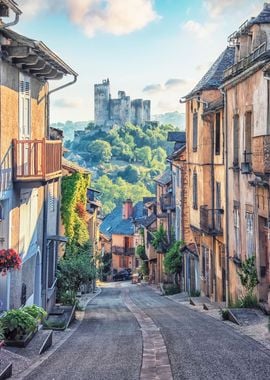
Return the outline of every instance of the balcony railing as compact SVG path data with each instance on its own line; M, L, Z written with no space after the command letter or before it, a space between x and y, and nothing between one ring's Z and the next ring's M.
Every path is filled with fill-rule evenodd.
M164 213L165 212L169 210L174 210L175 208L175 199L172 193L168 193L160 197L160 203L161 209Z
M48 140L44 139L40 140L15 140L13 142L13 175L14 181L20 182L39 181L44 181L61 176L62 170L62 141L53 140Z
M208 235L214 236L221 235L223 234L222 223L223 210L221 209L210 209L206 206L201 206L200 209L200 227L201 231Z
M261 175L265 175L270 174L270 135L262 135L264 136L259 136L253 137L252 154L252 167L255 174Z
M135 248L129 248L116 246L112 246L112 253L118 255L123 255L130 256L135 254Z
M248 56L242 59L241 60L224 71L223 79L227 80L231 77L236 75L245 70L249 67L261 56L265 53L266 53L266 43L264 42L259 46Z

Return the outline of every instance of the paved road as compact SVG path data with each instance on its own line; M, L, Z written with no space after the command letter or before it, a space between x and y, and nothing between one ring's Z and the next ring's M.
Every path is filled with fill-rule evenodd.
M111 380L138 380L140 371L142 351L142 342L141 331L135 318L123 303L121 295L121 289L116 288L112 289L103 289L103 292L89 304L83 321L76 332L46 361L37 369L25 378L25 380Z
M221 379L232 380L270 380L270 353L252 339L242 336L224 323L192 310L158 295L146 287L132 286L123 288L117 284L114 288L106 287L101 294L88 306L84 320L76 332L63 344L59 350L26 378L28 380L67 380L139 380L142 361L143 346L141 330L135 317L125 304L126 294L137 310L141 310L144 316L150 317L154 325L159 328L165 342L174 380L217 380ZM160 379L167 380L163 374ZM146 318L145 323L149 322Z

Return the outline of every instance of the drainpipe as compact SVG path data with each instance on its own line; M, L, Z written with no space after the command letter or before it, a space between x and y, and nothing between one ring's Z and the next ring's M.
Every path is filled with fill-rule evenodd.
M211 218L212 228L215 228L215 210L214 212L215 206L215 184L214 180L215 176L214 169L214 125L213 116L210 116L210 120L211 136L211 188L212 196L211 203L212 213ZM215 238L216 237L212 236L212 258L213 262L211 268L213 271L212 277L213 279L213 291L214 299L216 302L216 264L215 243Z
M21 14L17 13L16 12L14 21L4 24L1 27L0 25L0 29L5 29L11 26L13 26L17 24L18 24L20 15Z
M226 241L225 248L225 273L226 291L225 289L226 295L226 307L230 306L229 305L229 235L228 231L229 225L229 217L228 213L229 203L229 199L228 194L229 190L228 181L228 170L229 166L228 161L228 133L227 129L228 125L227 124L228 120L227 113L227 92L222 90L224 89L220 89L221 93L223 94L224 100L224 139L225 145L224 143L225 153L224 151L225 157L225 225L226 233L225 237Z

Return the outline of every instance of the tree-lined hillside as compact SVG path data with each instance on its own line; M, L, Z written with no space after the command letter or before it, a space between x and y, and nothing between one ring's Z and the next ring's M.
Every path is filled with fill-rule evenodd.
M160 125L153 123L148 124L142 127L129 124L123 127L114 126L113 128L106 130L96 127L93 123L89 123L87 127L83 133L73 141L67 141L66 146L73 155L80 158L80 162L93 171L94 186L102 192L102 198L103 208L105 213L109 212L126 198L130 198L135 202L145 196L149 196L154 193L154 187L153 178L166 169L166 158L172 147L172 143L167 141L168 132L177 130L171 125Z

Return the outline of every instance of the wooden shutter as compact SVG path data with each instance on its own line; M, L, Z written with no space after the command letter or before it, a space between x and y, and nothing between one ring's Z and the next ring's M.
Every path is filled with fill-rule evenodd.
M252 137L253 133L252 128L252 114L251 112L247 112L245 116L245 144L246 158L246 162L250 162L251 160L252 142Z
M29 139L30 137L31 132L30 127L31 123L30 119L31 111L31 97L30 82L30 78L24 74L20 73L19 80L19 119L20 135L20 139L24 140L25 139Z
M239 162L239 115L234 115L233 122L233 164L234 166L238 166Z
M221 138L220 129L220 113L216 113L216 117L215 134L215 154L218 155L220 154L220 136Z
M196 209L198 208L198 188L197 177L197 173L194 172L193 175L193 208Z
M196 151L197 150L198 138L198 114L197 112L193 114L193 151Z

